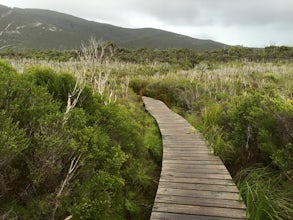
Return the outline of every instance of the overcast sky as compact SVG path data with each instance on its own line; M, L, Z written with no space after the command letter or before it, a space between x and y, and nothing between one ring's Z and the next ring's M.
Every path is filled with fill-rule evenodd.
M136 28L151 27L170 31L202 39L210 39L231 45L255 46L260 47L271 45L288 45L293 46L293 0L0 0L0 4L12 7L49 9L70 14L90 20L107 23L119 26L131 28Z

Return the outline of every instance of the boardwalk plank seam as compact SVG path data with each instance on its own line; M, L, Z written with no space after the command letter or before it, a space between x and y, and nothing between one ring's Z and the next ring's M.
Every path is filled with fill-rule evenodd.
M225 166L218 156L213 155L213 151L209 148L205 139L201 134L182 117L169 109L163 102L147 97L143 97L143 101L146 109L155 119L161 132L163 147L163 154L161 175L157 192L151 215L151 220L160 219L166 219L173 220L178 219L186 220L197 219L208 219L212 220L219 219L246 219L246 208L243 202L239 196L238 190Z

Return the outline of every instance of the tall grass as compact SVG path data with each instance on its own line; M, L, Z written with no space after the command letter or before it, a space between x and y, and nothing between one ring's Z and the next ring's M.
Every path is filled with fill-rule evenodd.
M240 192L246 201L248 217L250 219L256 220L271 219L278 220L291 219L293 215L293 186L292 182L287 182L277 173L273 170L268 167L260 168L251 167L247 169L243 170L237 175L238 185L241 191Z

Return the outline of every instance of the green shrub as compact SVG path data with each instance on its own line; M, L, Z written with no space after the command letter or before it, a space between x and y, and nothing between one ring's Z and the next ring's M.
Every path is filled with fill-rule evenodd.
M27 71L26 69L25 75L36 85L46 88L48 92L52 95L54 99L61 102L63 107L67 104L68 94L71 94L75 86L76 80L71 74L65 73L58 73L58 74L53 70L49 68L40 67L36 66L37 67L30 67Z
M147 87L150 83L149 80L143 79L132 79L130 82L130 86L136 94L139 94L140 96L144 95L145 91Z
M0 122L1 120L0 127L0 168L1 172L0 177L0 201L6 198L7 193L14 190L15 186L15 182L19 177L21 175L18 168L15 164L16 160L18 160L21 155L29 146L29 140L25 136L25 130L18 128L18 124L13 122L12 118L11 118L2 110L0 110Z
M163 101L166 105L171 106L176 106L177 102L178 102L178 98L175 93L175 90L177 86L177 82L175 81L167 80L163 82L155 82L147 86L146 92L145 92L147 96L149 96Z
M0 59L0 76L2 77L4 75L11 75L16 74L16 72L14 68L6 61Z
M280 170L287 171L293 168L292 163L293 156L292 145L292 137L289 130L293 127L292 115L293 113L293 106L286 101L278 97L270 97L256 92L255 94L250 94L237 97L232 109L229 112L228 116L230 132L229 133L229 140L232 140L234 146L237 146L238 155L242 158L242 164L245 166L252 163L260 162L267 164L273 163Z

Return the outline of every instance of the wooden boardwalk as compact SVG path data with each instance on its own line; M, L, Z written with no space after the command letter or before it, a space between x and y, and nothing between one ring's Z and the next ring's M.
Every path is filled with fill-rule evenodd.
M246 208L244 204L240 199L238 191L229 173L218 156L215 156L210 153L204 138L183 118L169 109L163 102L147 97L142 97L146 108L157 122L161 132L163 144L163 151L162 170L156 197L151 216L151 220L162 219L169 220L183 220L200 219L204 220L225 219L246 219Z

